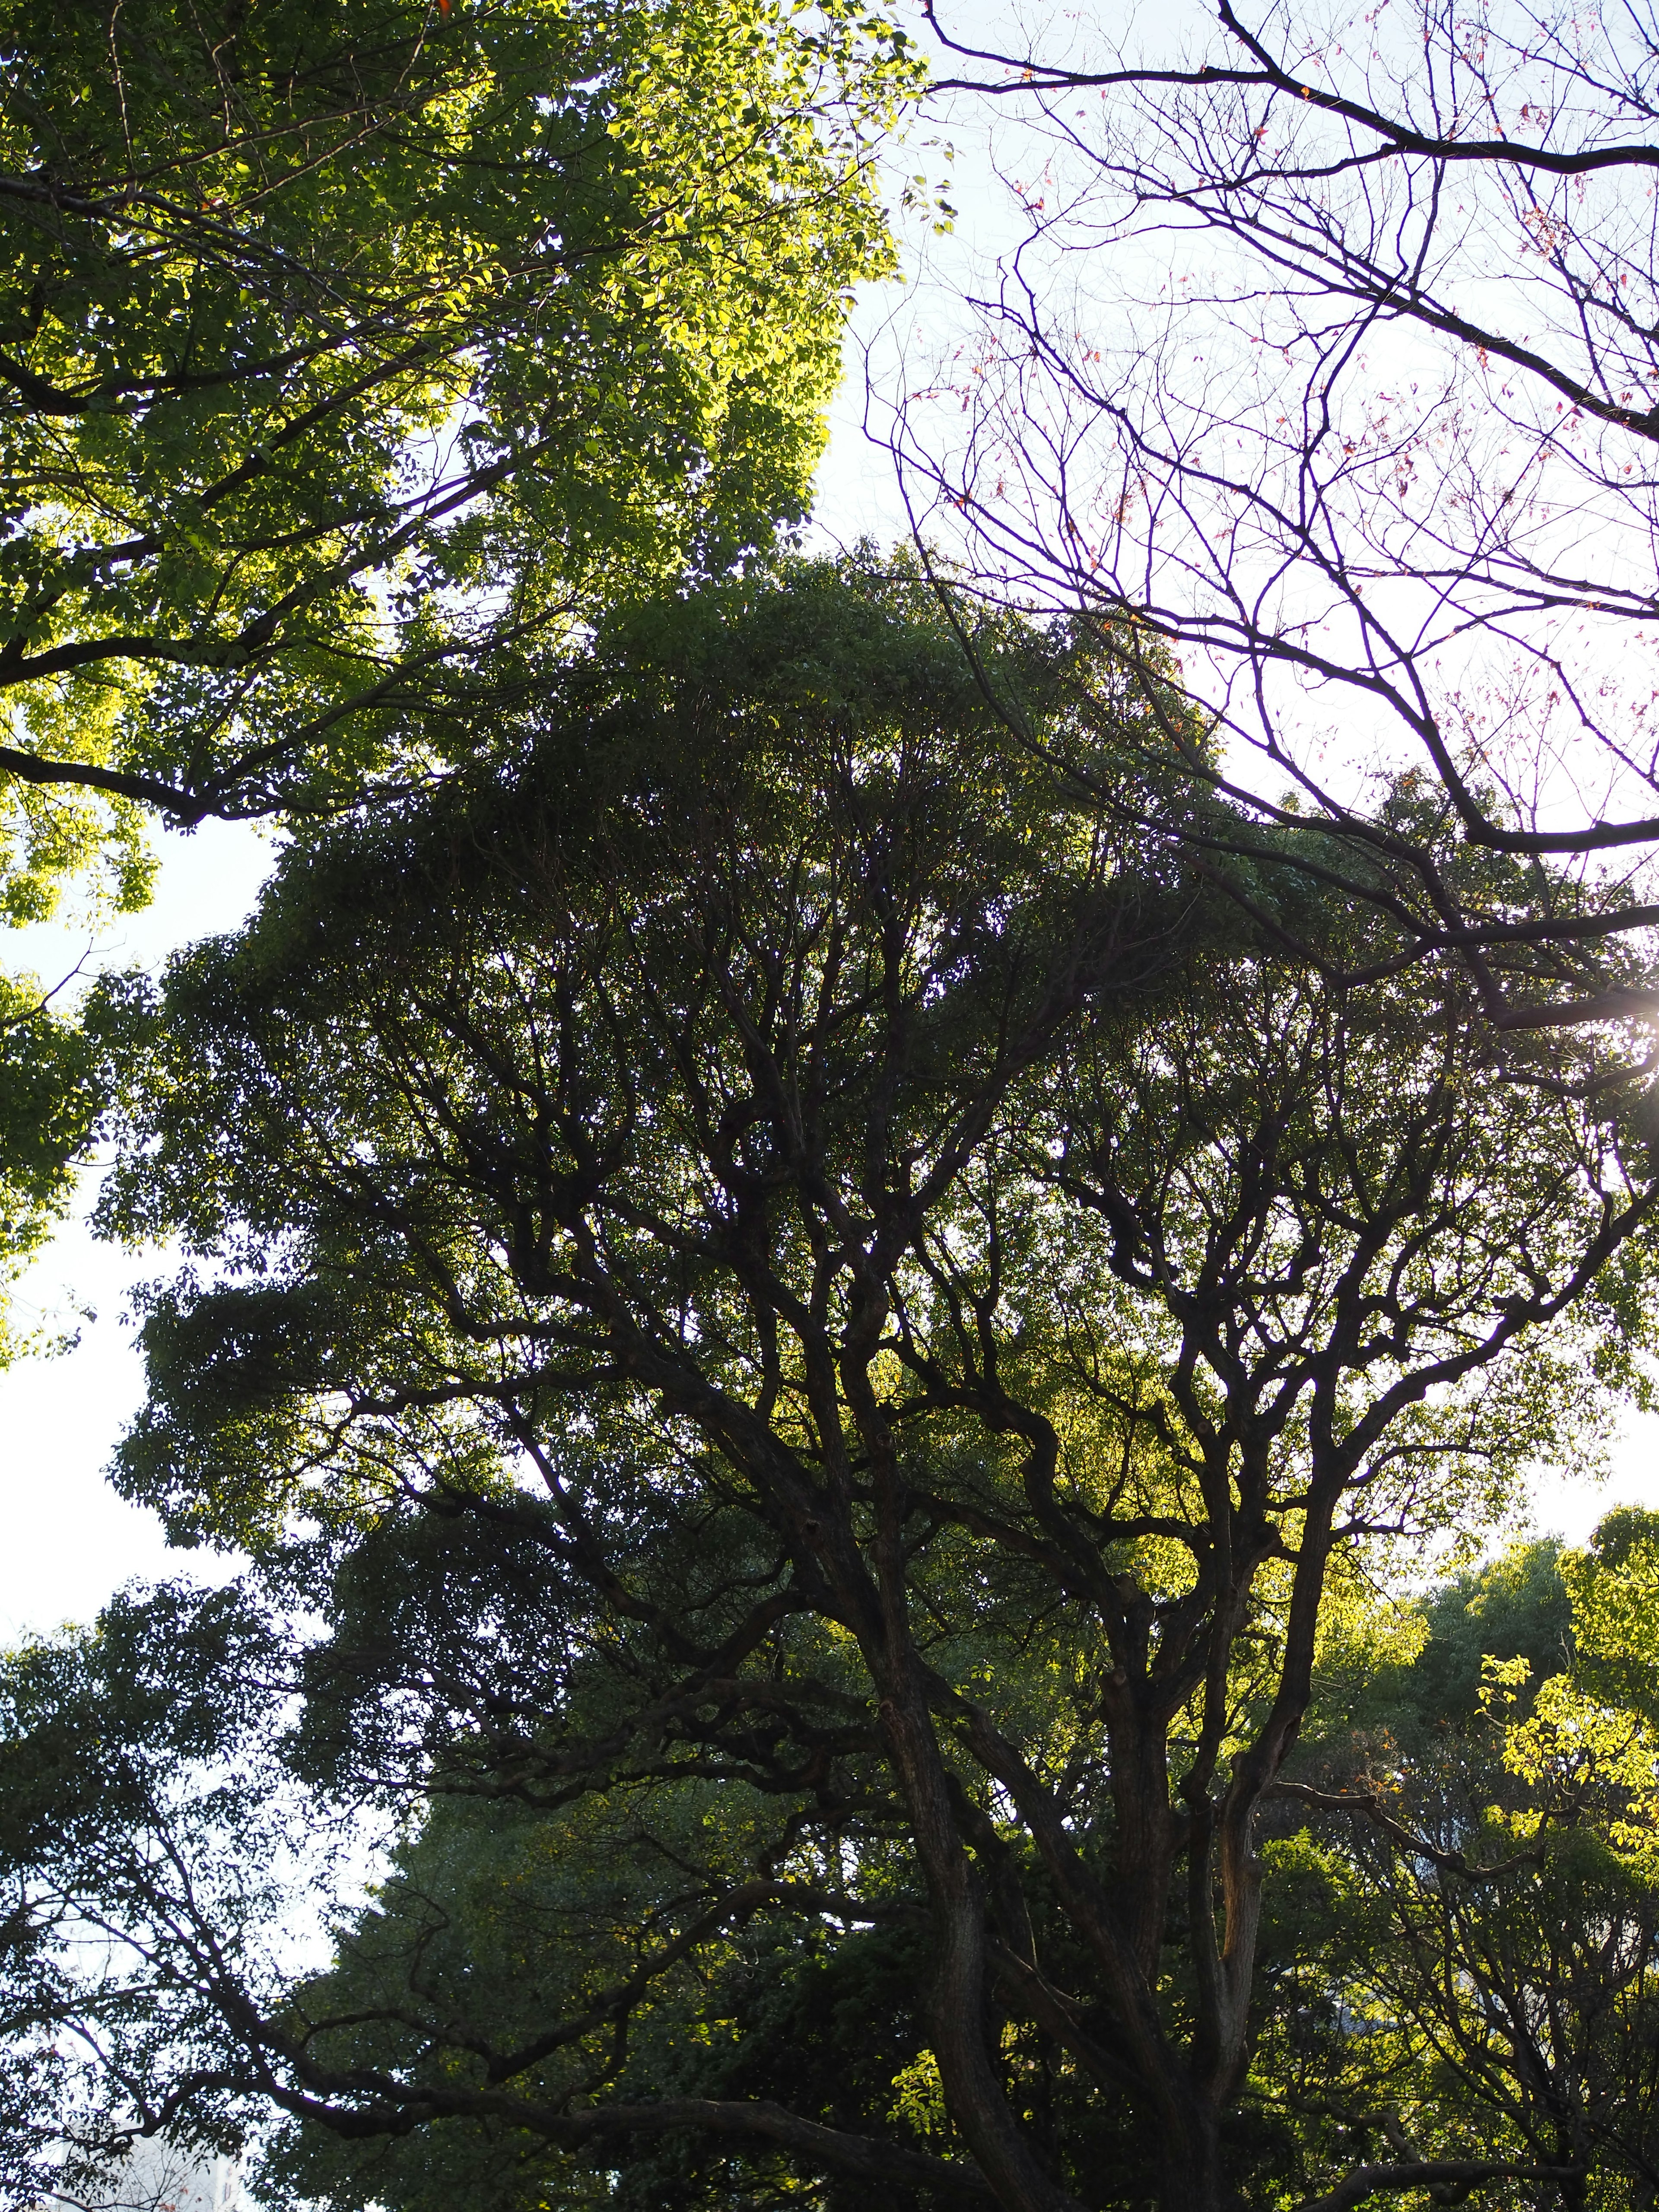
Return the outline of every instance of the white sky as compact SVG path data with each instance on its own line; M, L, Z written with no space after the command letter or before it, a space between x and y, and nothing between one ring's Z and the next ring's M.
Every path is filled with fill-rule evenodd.
M94 1310L74 1351L49 1360L24 1361L0 1379L0 1644L93 1616L105 1597L128 1578L181 1571L213 1574L216 1564L205 1554L168 1555L154 1515L118 1501L101 1474L117 1439L140 1402L143 1373L123 1318L128 1285L166 1270L164 1255L136 1258L94 1243L79 1218L67 1224L22 1284L19 1324L81 1304ZM885 347L889 363L895 324L918 356L927 350L930 294L940 302L935 338L945 337L951 296L1007 232L1008 213L995 199L986 150L967 130L951 130L958 152L953 197L963 215L955 240L927 243L940 283L883 287L866 297L848 349L848 379L832 414L832 441L820 478L818 532L844 544L865 534L891 543L907 526L887 454L863 439L863 341ZM234 926L250 908L269 865L271 847L256 830L210 823L188 837L164 836L157 899L143 915L126 918L91 951L98 964L159 964L174 947ZM1617 1452L1611 1482L1597 1492L1567 1470L1540 1481L1535 1504L1536 1524L1578 1541L1614 1503L1659 1501L1659 1420L1632 1417ZM0 955L53 982L89 951L84 933L42 927L0 942ZM944 176L939 154L912 141L902 170Z
M92 1617L106 1597L129 1577L174 1572L154 1515L119 1501L103 1480L102 1468L142 1396L142 1366L121 1320L128 1282L164 1271L155 1256L147 1263L91 1239L76 1212L19 1286L17 1327L89 1305L97 1319L82 1323L76 1349L53 1358L24 1360L0 1376L0 1643ZM210 823L190 836L159 836L162 861L156 899L141 915L124 917L91 951L97 965L157 965L179 945L234 927L251 908L270 863L271 848L258 832L242 825ZM0 956L53 984L90 951L86 933L37 926L0 940ZM83 1203L95 1195L95 1171L82 1178ZM193 1565L212 1571L204 1554Z

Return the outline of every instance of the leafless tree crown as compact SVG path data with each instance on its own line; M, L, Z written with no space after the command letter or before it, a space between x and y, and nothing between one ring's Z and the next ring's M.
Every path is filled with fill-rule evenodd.
M961 343L882 398L881 424L901 462L918 525L951 550L977 587L1143 627L1176 646L1186 682L1215 716L1227 775L1280 825L1306 810L1381 854L1367 778L1380 760L1413 769L1456 836L1493 851L1577 856L1584 904L1543 918L1641 931L1656 918L1643 873L1659 829L1659 272L1654 265L1659 40L1650 9L1538 9L1516 0L1240 14L1228 0L1195 44L1060 21L1027 52L977 49L947 3L932 14L943 51L938 96L991 106L1023 234L976 291ZM1385 859L1419 939L1442 950L1462 931L1512 933L1519 911L1449 896L1410 841ZM1542 994L1486 976L1489 1012L1512 1027L1648 1003L1558 975Z

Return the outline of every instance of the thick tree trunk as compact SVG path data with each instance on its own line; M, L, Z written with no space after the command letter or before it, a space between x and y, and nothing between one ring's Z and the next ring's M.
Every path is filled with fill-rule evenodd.
M1166 2131L1159 2174L1159 2212L1242 2212L1243 2200L1228 2180L1224 2171L1218 2113L1195 2102L1176 2124Z
M1176 1868L1168 1760L1168 1717L1161 1711L1152 1720L1136 1707L1134 1689L1120 1692L1121 1712L1115 1712L1109 1726L1113 1796L1117 1824L1116 1850L1117 1899L1122 1929L1140 1972L1152 1983L1167 1927L1170 1894Z

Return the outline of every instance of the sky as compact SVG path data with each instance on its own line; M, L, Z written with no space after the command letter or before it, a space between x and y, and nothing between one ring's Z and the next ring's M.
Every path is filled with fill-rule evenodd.
M96 1318L81 1322L76 1348L54 1358L24 1359L0 1377L0 1644L94 1616L103 1600L128 1578L174 1573L155 1516L118 1499L102 1474L117 1439L143 1398L142 1364L122 1320L129 1283L166 1271L161 1255L132 1255L94 1241L83 1220L98 1188L96 1167L82 1175L76 1212L19 1285L14 1319L21 1334L35 1323L72 1323L76 1308L90 1308ZM42 925L11 933L0 949L11 967L29 969L51 986L85 959L91 967L158 966L179 945L234 927L252 906L274 853L269 839L246 825L207 823L190 836L157 835L161 862L155 901L92 940L84 931ZM211 1569L198 1553L194 1570Z
M166 1254L131 1254L96 1243L84 1224L98 1183L95 1166L84 1176L78 1208L20 1285L17 1325L65 1319L87 1308L75 1348L50 1359L26 1359L0 1378L0 1645L94 1617L100 1603L125 1581L182 1572L201 1578L227 1571L205 1553L169 1554L154 1515L117 1498L103 1474L117 1441L142 1401L143 1369L125 1318L129 1285L167 1272ZM898 333L914 355L950 338L927 303L958 295L973 265L991 257L1011 218L993 196L992 165L968 131L951 131L958 149L954 198L962 213L956 236L913 251L909 283L872 288L861 302L848 339L847 378L832 412L830 445L821 472L815 534L819 543L849 544L865 534L887 544L904 534L907 521L887 454L863 436L864 347L872 343L890 364ZM158 967L174 948L236 926L253 904L275 851L269 836L245 825L205 824L190 836L157 835L161 862L155 902L93 941L72 927L41 927L11 933L0 955L53 984L77 964ZM1540 1475L1532 1507L1536 1527L1579 1542L1614 1503L1659 1503L1659 1419L1633 1415L1626 1422L1606 1487L1597 1491L1571 1468ZM937 152L914 147L904 167L944 174Z

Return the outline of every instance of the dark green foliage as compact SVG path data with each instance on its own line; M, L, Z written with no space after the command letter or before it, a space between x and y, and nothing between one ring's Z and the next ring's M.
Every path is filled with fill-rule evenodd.
M993 2201L1026 2212L1273 2212L1299 2182L1340 2181L1370 2123L1350 2095L1331 1955L1375 1910L1333 1850L1308 1910L1264 1893L1262 1842L1314 1693L1324 1608L1361 1606L1377 1528L1428 1540L1503 1504L1523 1470L1595 1422L1597 1382L1640 1351L1649 1196L1602 1098L1600 1044L1537 1095L1497 1083L1458 975L1406 967L1341 995L1240 923L1169 842L1205 733L1157 751L1179 703L1162 673L1069 629L984 621L972 652L911 569L801 567L617 617L445 787L295 841L252 925L175 962L162 993L112 988L98 1018L133 1060L104 1218L125 1234L179 1234L188 1264L145 1298L150 1395L117 1473L177 1533L249 1554L234 1599L133 1607L137 1625L19 1660L15 1709L32 1808L3 1869L17 1898L6 2119L17 2172L43 2153L43 2079L94 2153L131 2118L186 2141L268 2128L272 2189L345 2207L433 2208L464 2190L506 2212L624 2201L705 2212L800 2200L843 2212ZM237 1674L219 1739L198 1748L148 1700L176 1644ZM94 1744L106 1713L147 1799L83 1789L63 1747ZM365 1821L389 1824L378 1887L354 1897L332 1863ZM323 1911L332 1962L285 1956L274 1925ZM118 1937L92 1975L65 1932L94 1917ZM1442 2131L1505 2109L1499 2063ZM1320 2063L1347 2112L1304 2124ZM1259 1907L1270 1912L1267 2006L1255 1990Z
M1534 1684L1566 1669L1572 1661L1571 1602L1560 1571L1561 1545L1545 1540L1516 1545L1495 1560L1453 1577L1421 1602L1429 1637L1397 1689L1401 1710L1421 1730L1467 1728L1480 1709L1484 1658L1526 1659Z

